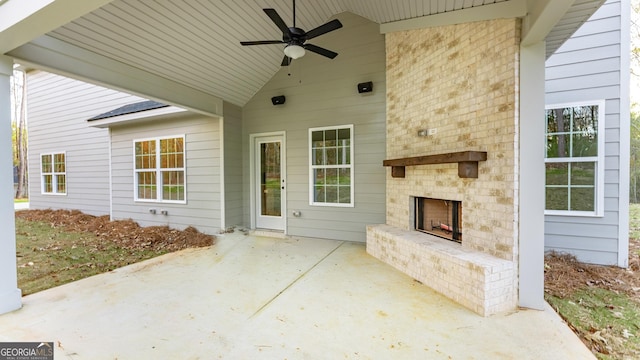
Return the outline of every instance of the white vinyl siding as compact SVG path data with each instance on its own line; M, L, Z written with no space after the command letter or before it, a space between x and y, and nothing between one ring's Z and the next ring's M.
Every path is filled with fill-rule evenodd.
M629 205L621 203L621 193L628 189L621 189L621 177L626 166L621 155L630 149L621 147L621 139L629 135L628 120L621 117L624 107L629 105L622 102L623 92L628 90L621 87L622 79L628 75L628 68L621 68L621 32L628 31L628 24L622 24L621 11L629 11L627 1L609 0L546 61L546 104L565 104L580 103L596 99L604 99L604 130L598 134L604 141L602 162L599 167L603 173L603 185L598 188L602 191L602 217L568 216L545 214L545 249L569 253L577 256L578 260L591 263L625 265L619 258L619 250L628 245L628 239L624 229Z
M173 228L183 229L191 225L204 233L217 234L221 227L221 152L220 125L218 119L190 113L183 113L166 118L111 127L112 151L112 182L113 204L112 218L117 219L133 219L142 226L160 226L167 225ZM177 134L184 139L185 190L186 197L185 201L171 201L153 202L135 200L135 170L134 141L142 140L175 138Z
M354 167L352 159L354 153L353 134L353 125L334 126L319 128L310 128L309 133L309 155L310 163L309 167L310 173L309 177L310 189L310 205L323 206L353 206L353 196L354 192L353 179Z
M134 197L135 201L165 202L186 203L185 170L185 153L184 149L185 139L184 135L159 138L134 140Z
M286 231L288 235L364 242L366 238L366 226L386 222L385 190L386 172L381 162L385 159L386 117L386 81L385 74L386 62L384 36L379 33L379 25L349 13L343 13L336 16L345 26L340 32L331 33L314 40L314 44L338 51L340 55L332 60L310 53L293 62L291 66L282 68L243 108L243 163L250 164L250 134L286 132L286 190L287 212ZM347 124L353 124L353 141L356 153L352 158L354 166L353 185L356 190L353 197L353 207L315 206L309 204L310 193L309 166L309 129L319 127L338 127ZM373 92L358 94L357 83L373 81ZM249 195L251 180L248 164L243 177L244 193ZM244 224L250 224L250 198L245 198ZM287 99L284 105L272 106L271 97L284 94Z
M550 215L583 216L602 216L603 212L604 192L604 135L604 101L595 101L580 103L550 105L546 106L546 155L545 159L546 175L546 201L545 214Z
M30 209L76 209L92 215L106 215L110 212L109 191L109 130L89 127L87 119L127 104L144 100L138 97L42 71L30 71L27 75L27 92L29 148L28 156ZM40 192L43 188L40 154L60 153L63 149L65 154L65 168L66 196L53 196Z

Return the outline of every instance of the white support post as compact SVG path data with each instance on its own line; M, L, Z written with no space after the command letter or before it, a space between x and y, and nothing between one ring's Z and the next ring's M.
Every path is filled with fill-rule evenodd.
M545 184L544 147L545 123L544 119L545 99L545 42L541 41L530 46L520 46L520 125L519 132L520 136L519 157L519 305L523 307L543 310L545 305L544 294L544 222Z
M21 291L17 287L15 219L13 199L13 168L11 124L10 77L13 71L13 59L0 54L0 229L3 229L0 233L0 314L21 308Z
M626 269L629 265L629 193L630 171L630 97L630 63L631 49L630 17L631 9L630 0L621 0L621 39L620 44L621 48L620 55L620 76L620 105L619 172L619 195L618 204L619 208L618 212L619 216L618 221L618 258L617 265Z

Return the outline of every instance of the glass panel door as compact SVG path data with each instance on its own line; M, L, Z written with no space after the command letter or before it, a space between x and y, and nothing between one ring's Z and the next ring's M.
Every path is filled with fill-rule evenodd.
M254 180L255 198L255 210L256 228L279 230L284 230L285 224L284 214L287 212L284 209L285 203L284 199L285 195L285 181L283 173L283 157L284 151L283 146L284 140L284 136L266 136L264 137L256 137L254 142L255 160L255 176Z
M281 216L281 165L280 159L281 153L281 142L265 142L260 144L260 152L261 156L260 163L260 178L261 200L261 215L266 216Z

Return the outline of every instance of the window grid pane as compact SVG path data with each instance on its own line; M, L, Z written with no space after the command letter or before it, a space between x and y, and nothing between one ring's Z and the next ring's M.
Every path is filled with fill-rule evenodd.
M174 138L167 138L138 141L135 142L135 159L137 198L143 200L172 201L185 201L186 197L185 184L185 163L184 140L183 136Z
M156 167L156 144L155 140L148 140L148 141L135 142L135 169L152 169Z
M595 211L595 200L596 162L570 162L568 163L547 163L546 188L546 210L585 211Z
M50 154L45 154L41 155L42 192L46 194L66 194L66 157L65 153L54 153Z
M546 136L546 210L577 211L595 211L596 207L598 155L598 136L603 134L598 134L599 105L589 105L585 106L571 106L546 110L546 123L547 127Z
M352 152L351 127L341 128L319 130L312 130L310 135L311 159L310 158L313 183L312 185L313 203L339 204L351 204L351 156Z
M53 176L51 175L44 175L43 178L43 188L45 193L52 193L53 191Z
M61 172L65 172L65 154L54 154L54 171L59 173Z
M595 187L578 187L576 188L572 188L570 192L570 210L577 211L595 211L594 203L595 205Z
M565 185L565 186L569 184L569 172L568 163L545 163L546 171L546 185Z
M160 140L160 159L160 167L164 169L175 168L182 168L184 163L183 138L173 138L171 139L166 139Z
M56 185L57 187L56 192L59 193L66 193L66 176L64 175L56 175Z
M583 162L579 163L571 163L570 166L571 171L570 174L570 184L575 186L584 185L592 187L595 187L596 166L595 162Z
M162 174L163 182L162 186L163 190L163 200L184 200L184 172L180 171L163 171Z
M569 196L569 210L574 211L595 211L595 170L596 164L592 162L586 163L579 162L581 163L569 163L569 176L570 174L569 182L570 186L568 190Z
M42 173L51 173L52 171L52 159L51 161L52 155L42 155L41 159L42 167Z
M557 188L551 188L547 187L546 192L546 204L545 208L548 210L569 210L568 196L569 192L567 187Z
M157 197L156 172L151 172L143 171L137 173L138 193L138 199L156 199Z
M580 106L568 108L546 110L547 128L547 158L580 157L586 157L597 156L598 149L597 148L598 138L597 134L598 124L598 105Z

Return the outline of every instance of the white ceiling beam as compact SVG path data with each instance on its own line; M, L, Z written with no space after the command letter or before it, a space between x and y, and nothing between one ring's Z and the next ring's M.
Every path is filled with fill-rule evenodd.
M532 45L544 40L557 23L559 22L576 0L527 0L527 8L528 14L524 19L522 27L522 36L521 45L526 46Z
M18 63L87 82L136 95L170 105L178 106L198 113L210 116L222 116L223 106L223 101L219 98L202 91L103 56L51 37L44 35L9 52L8 55L16 59Z
M515 18L524 17L527 13L527 5L526 0L512 0L480 6L448 12L404 20L386 23L380 25L380 31L382 34L399 31L412 30L423 28L458 24L470 22L490 20L506 18Z
M40 36L107 4L113 0L8 0L0 5L0 54L3 54Z

